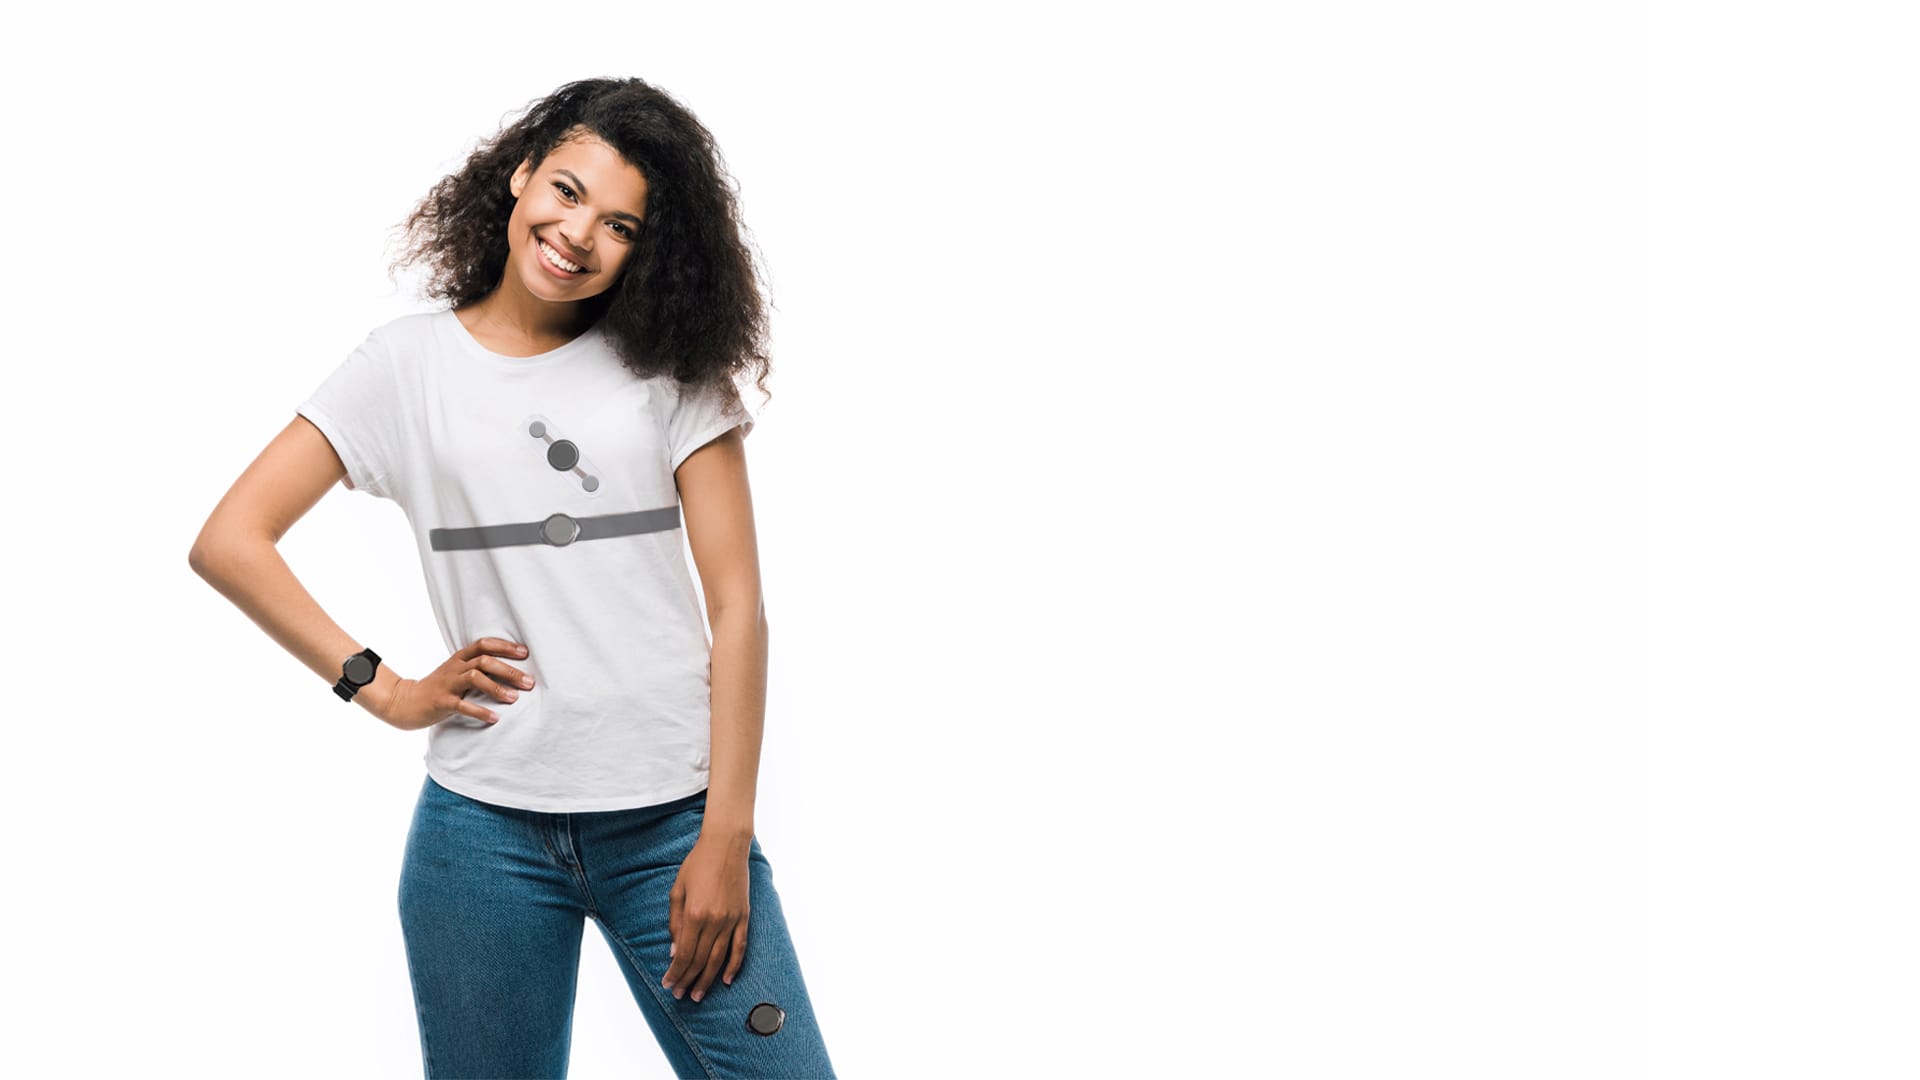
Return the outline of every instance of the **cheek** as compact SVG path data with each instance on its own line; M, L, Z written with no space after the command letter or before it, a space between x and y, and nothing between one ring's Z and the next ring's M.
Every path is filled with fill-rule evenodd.
M530 231L523 208L523 203L516 203L510 212L507 228L507 241L510 251L517 251L531 241L526 234Z

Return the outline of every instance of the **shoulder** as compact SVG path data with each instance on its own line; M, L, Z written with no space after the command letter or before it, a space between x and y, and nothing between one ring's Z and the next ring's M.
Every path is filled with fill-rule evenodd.
M438 321L446 316L443 312L429 312L404 313L374 327L368 332L363 346L387 364L402 365L417 361L431 349L439 347Z
M447 313L438 311L405 313L373 328L371 335L388 342L425 340L433 335L439 322L447 317Z

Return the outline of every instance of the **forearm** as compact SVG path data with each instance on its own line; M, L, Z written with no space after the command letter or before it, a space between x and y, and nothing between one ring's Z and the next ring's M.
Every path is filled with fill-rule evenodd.
M765 712L768 657L768 627L756 604L755 610L743 613L721 612L712 618L710 776L702 832L745 847L751 839Z
M271 540L263 537L233 538L195 548L188 561L194 570L277 642L330 685L341 677L341 661L366 646L337 625L299 582ZM374 682L356 693L353 701L372 712L401 679L384 661L377 670Z

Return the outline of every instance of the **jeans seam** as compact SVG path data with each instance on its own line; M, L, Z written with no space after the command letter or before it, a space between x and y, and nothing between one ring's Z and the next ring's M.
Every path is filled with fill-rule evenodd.
M564 869L570 870L573 878L585 897L586 908L585 915L589 918L598 918L597 900L592 893L584 860L580 855L580 846L573 835L570 817L566 827L568 833L567 841L574 854L574 861L570 864L560 858L549 842L548 850L554 857L556 863ZM543 832L543 840L551 834Z
M642 976L651 992L681 1034L689 1049L706 1073L709 1078L718 1078L712 1064L701 1049L690 1030L684 1023L674 1008L675 1000L654 980L646 967L617 931L609 935Z
M579 885L586 897L586 916L590 918L598 918L597 899L592 892L589 880L583 863L575 869L574 875Z

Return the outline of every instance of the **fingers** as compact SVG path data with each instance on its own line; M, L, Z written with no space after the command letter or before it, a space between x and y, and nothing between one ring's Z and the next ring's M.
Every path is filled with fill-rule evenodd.
M684 935L676 935L672 962L662 984L671 989L675 998L681 998L693 987L696 1002L711 979L709 968L716 971L730 935L711 922L697 923L689 919ZM695 987L696 980L706 980Z
M483 704L466 700L464 688L470 687L501 701L512 702L517 700L521 691L533 689L533 679L527 672L499 658L503 655L525 657L529 652L524 645L501 638L481 637L457 652L447 667L459 669L453 672L448 704L438 712L442 716L449 712L481 719L489 724L497 723L501 717Z
M481 703L467 700L461 688L471 687L504 701L515 701L519 695L516 690L499 685L477 668L470 668L453 676L452 684L447 693L441 713L451 712L480 719L490 724L497 723L501 717Z
M531 677L525 670L513 666L495 657L485 657L476 666L476 670L482 670L519 689L530 689L534 683Z
M388 723L407 731L439 724L453 716L463 716L494 724L501 718L483 703L466 700L469 687L501 701L516 701L520 693L533 688L534 681L530 673L499 657L525 658L530 650L521 643L498 637L480 637L452 654L448 660L423 680L400 680L388 693L387 699L375 712Z
M674 934L671 950L672 960L662 982L663 987L669 989L677 999L683 996L693 970L695 958L699 955L697 944L697 928L688 927L684 934Z
M519 694L517 689L505 686L491 678L488 673L476 667L463 672L460 677L461 681L500 700L511 702L518 698Z
M457 685L453 690L444 696L437 715L444 716L449 713L471 717L482 720L489 724L495 723L500 719L497 715L480 703L468 700L459 694Z
M670 912L670 927L678 919L679 929L671 929L670 954L672 961L661 983L679 999L690 990L693 1001L702 1001L715 978L721 977L729 986L744 962L750 914L734 920L716 918L702 923Z
M527 650L524 644L497 637L484 637L476 640L469 648L472 658L487 652L498 653L504 655L515 655L524 656Z
M692 990L692 997L695 1002L702 1000L711 984L724 968L733 943L734 934L729 927L727 931L713 933L711 946L706 955L704 967L698 974Z
M748 917L743 917L737 924L733 937L730 961L723 976L723 981L730 986L744 962L748 935Z
M500 638L482 637L459 650L454 656L463 661L473 661L487 654L492 653L523 658L527 655L527 648L522 644Z
M687 888L684 881L677 879L669 891L669 927L671 964L662 979L662 986L672 990L676 999L684 993L687 977L700 953L698 949L698 940L703 928L687 917L685 910Z
M677 880L670 890L669 907L670 965L663 979L663 986L671 988L676 978L683 973L686 963L686 958L680 954L678 947L681 936L681 928L684 921L685 886Z
M529 673L499 658L494 652L522 658L528 653L524 646L501 639L482 638L475 647L485 646L491 652L470 659L468 674L475 677L474 686L502 700L512 701L518 698L518 690L532 689L533 681ZM496 677L501 681L497 682L484 676Z

